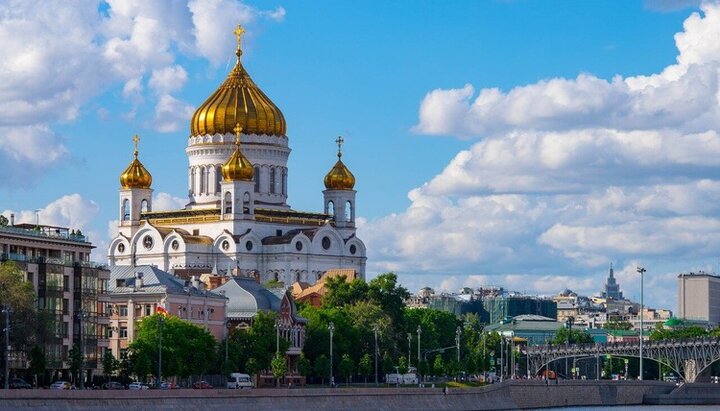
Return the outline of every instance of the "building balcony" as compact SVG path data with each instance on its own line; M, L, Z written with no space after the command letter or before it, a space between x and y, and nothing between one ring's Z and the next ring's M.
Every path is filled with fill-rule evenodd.
M76 242L84 244L89 244L90 242L86 236L74 234L73 232L69 232L65 229L50 227L40 226L32 228L13 226L0 226L0 232L3 233L42 238L53 239Z

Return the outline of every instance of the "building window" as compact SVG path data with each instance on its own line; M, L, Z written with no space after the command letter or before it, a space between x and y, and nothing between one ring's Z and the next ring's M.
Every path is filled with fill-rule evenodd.
M129 221L130 219L130 208L129 201L130 200L126 199L123 202L122 208L123 218L122 216L123 221Z
M120 327L119 334L120 334L119 337L122 338L127 338L128 336L128 332L127 327Z
M64 291L69 291L70 289L69 280L69 276L63 276L63 287Z
M349 201L347 201L345 207L345 221L348 222L352 222L352 203Z
M206 186L206 171L205 167L201 167L200 170L200 177L199 190L199 194L203 194L205 192Z
M334 206L334 202L333 201L329 201L327 204L327 214L332 218L334 218L335 212Z
M119 316L122 317L127 317L128 313L128 309L126 305L123 305L119 306Z
M144 213L148 212L150 211L148 199L143 199L141 203L141 212Z
M282 171L282 193L283 195L287 195L287 169L283 168Z
M253 247L253 245L252 241L247 241L245 245L247 251L252 251Z
M216 185L215 189L215 193L220 193L221 191L221 183L222 177L221 166L217 166L215 176Z
M270 185L269 189L271 194L274 194L275 192L276 176L276 171L274 167L273 166L270 170Z
M32 272L27 272L27 281L31 283L34 283L34 273Z
M258 193L260 192L260 169L257 165L254 168L254 191Z
M352 255L356 254L357 249L356 244L355 246L354 244L350 246L350 252Z
M171 248L174 250L177 250L179 247L179 242L177 240L173 240L171 244Z
M229 242L226 240L224 240L221 245L222 249L226 251L229 249Z
M151 236L150 235L146 235L143 239L143 246L147 249L149 250L152 249L153 245L153 240Z
M322 241L322 245L323 249L328 250L330 247L331 246L331 242L330 238L326 236L327 237L323 237Z
M298 240L295 244L295 247L297 251L302 251L303 247L303 244L299 241Z
M117 248L119 253L124 253L125 249L125 245L122 243L120 243Z

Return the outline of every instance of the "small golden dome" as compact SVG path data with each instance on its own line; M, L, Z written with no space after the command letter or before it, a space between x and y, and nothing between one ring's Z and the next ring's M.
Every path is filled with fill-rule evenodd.
M338 160L333 167L324 178L324 182L326 189L339 190L353 190L355 183L355 177L344 164L341 159L342 155L341 150L341 146L344 141L342 137L338 137L336 141L338 145Z
M134 155L134 159L126 169L120 176L120 184L123 189L137 188L146 189L150 188L152 181L152 176L138 159L138 146L139 138L136 134L133 139L135 146Z
M237 36L238 46L236 51L237 61L227 78L222 84L195 112L191 121L191 135L195 136L231 133L234 126L239 122L246 134L285 136L286 130L285 118L280 110L254 83L241 63L242 51L240 45L240 40L244 30L240 25L234 32Z
M224 181L228 182L241 180L242 181L252 181L254 174L253 166L247 158L242 153L240 149L240 135L242 128L238 123L234 129L236 136L236 149L225 164L222 166L221 171Z

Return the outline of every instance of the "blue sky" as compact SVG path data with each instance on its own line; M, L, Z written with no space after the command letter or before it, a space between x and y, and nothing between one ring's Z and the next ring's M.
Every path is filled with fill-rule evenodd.
M718 256L720 212L714 201L720 194L717 126L718 48L715 44L720 10L713 2L700 6L694 1L464 1L338 2L193 0L152 2L47 2L40 13L29 1L0 4L0 45L12 58L0 63L7 84L0 86L1 159L9 177L0 182L0 209L30 220L39 208L42 222L81 227L99 247L96 259L102 259L117 213L118 176L131 160L133 134L141 135L141 159L153 175L156 203L175 208L185 200L189 115L222 82L234 58L233 24L246 24L243 62L255 81L282 110L287 120L290 145L289 202L296 209L314 211L321 208L322 178L334 161L336 135L345 136L344 159L357 178L360 235L369 248L368 274L394 269L411 291L425 285L452 290L461 286L504 285L523 291L550 295L566 287L586 293L598 292L610 261L615 263L626 296L638 295L635 265L648 266L649 301L675 308L675 275L682 270L713 270Z

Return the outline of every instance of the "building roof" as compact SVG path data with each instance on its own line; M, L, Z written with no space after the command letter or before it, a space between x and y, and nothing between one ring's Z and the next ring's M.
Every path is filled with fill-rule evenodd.
M108 288L109 292L118 294L147 293L158 293L191 295L212 298L224 298L207 291L196 288L177 277L154 266L145 265L139 266L123 266L117 265L110 267L110 280ZM142 273L142 287L136 288L137 280L136 273Z
M486 330L499 332L504 331L527 332L537 331L542 332L551 331L555 331L560 328L564 327L564 323L556 321L555 319L538 315L530 315L520 315L515 317L514 316L510 322L493 324L486 327Z
M211 291L221 296L224 291L224 296L229 299L226 316L229 318L251 318L255 316L258 311L272 311L279 312L281 304L281 297L261 285L253 278L236 276L231 278L228 282Z

